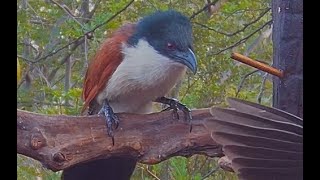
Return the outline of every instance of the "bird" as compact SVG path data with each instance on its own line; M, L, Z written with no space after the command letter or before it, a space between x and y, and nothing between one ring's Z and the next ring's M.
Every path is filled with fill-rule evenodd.
M179 118L177 111L179 110L183 111L185 120L189 122L192 118L190 109L176 99L165 97L175 85L179 81L180 81L189 69L196 75L197 69L197 60L194 51L193 44L192 27L189 18L177 11L173 10L168 10L164 11L157 11L144 17L135 23L128 23L122 26L103 42L100 48L90 62L84 79L83 94L82 94L84 102L82 112L91 115L99 114L105 117L107 130L107 134L112 138L114 144L114 132L121 123L116 113L128 113L145 114L152 113L152 103L156 102L168 105L168 109L173 109L174 117ZM65 170L62 177L66 180L77 179L113 179L120 180L130 179L137 160L128 158L115 157L113 158L96 160L80 164Z

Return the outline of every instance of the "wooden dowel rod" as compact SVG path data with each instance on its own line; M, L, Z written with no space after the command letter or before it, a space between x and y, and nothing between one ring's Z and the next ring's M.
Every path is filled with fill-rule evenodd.
M268 65L252 59L243 55L242 55L238 53L232 53L231 58L233 59L241 62L251 66L268 73L276 76L280 78L282 78L284 75L282 71Z

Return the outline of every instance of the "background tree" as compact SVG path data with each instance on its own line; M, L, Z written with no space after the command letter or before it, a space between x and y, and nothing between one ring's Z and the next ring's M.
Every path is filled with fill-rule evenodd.
M274 65L280 69L285 70L285 76L282 80L274 79L273 95L273 106L301 117L303 117L303 0L285 1L274 0L272 8L273 12L273 20L275 24L273 29L274 55Z
M90 59L106 36L125 22L134 21L147 14L156 10L172 8L182 12L190 17L193 25L195 44L195 49L199 64L199 70L196 76L189 74L171 94L175 96L190 107L194 108L209 107L215 105L224 105L226 96L235 97L258 102L270 106L272 102L272 83L268 75L236 62L230 59L230 51L236 51L271 64L272 56L272 45L271 36L272 32L271 1L256 0L252 1L244 0L195 1L191 0L165 0L161 1L149 0L134 1L130 0L123 1L113 0L108 1L94 0L18 0L17 5L17 54L21 76L17 86L18 108L30 111L48 114L61 114L78 115L82 105L81 94L83 77ZM237 179L233 174L216 169L217 164L215 159L198 155L190 158L173 158L157 165L151 166L140 164L136 167L133 179L186 179L201 179L205 177L213 179ZM18 154L18 179L25 179L44 178L59 179L60 172L54 173L45 169L37 162ZM160 109L156 105L154 109Z

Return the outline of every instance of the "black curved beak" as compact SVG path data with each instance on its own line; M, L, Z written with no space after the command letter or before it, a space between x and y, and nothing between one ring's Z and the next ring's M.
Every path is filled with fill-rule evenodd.
M177 51L174 53L174 57L176 61L180 63L185 65L186 66L195 74L196 74L197 70L197 61L194 53L189 47L188 51Z

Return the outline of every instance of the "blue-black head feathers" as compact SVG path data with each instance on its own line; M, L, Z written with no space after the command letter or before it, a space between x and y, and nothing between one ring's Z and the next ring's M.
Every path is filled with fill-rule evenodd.
M196 67L197 63L192 50L193 48L193 44L192 29L191 24L189 18L178 12L173 10L166 11L158 11L150 15L145 17L138 22L136 28L135 32L128 40L128 44L135 46L140 39L144 39L156 50L161 54L173 60L175 60L185 65L190 68L194 72L196 72Z

